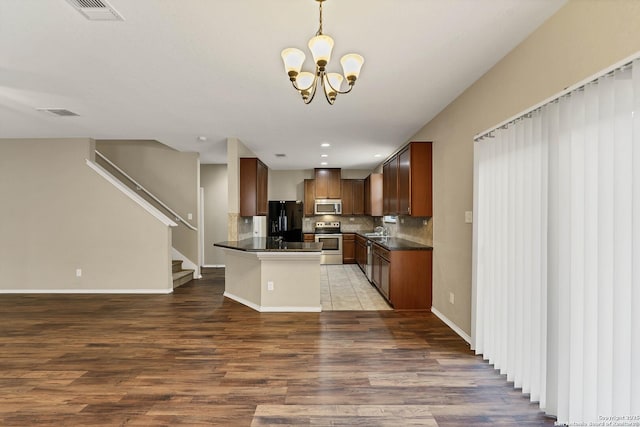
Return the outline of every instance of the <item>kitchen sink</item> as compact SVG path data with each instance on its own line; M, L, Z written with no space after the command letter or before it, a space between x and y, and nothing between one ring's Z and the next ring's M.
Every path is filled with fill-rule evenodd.
M377 234L373 234L365 237L369 238L368 239L381 242L387 242L389 236L381 235Z

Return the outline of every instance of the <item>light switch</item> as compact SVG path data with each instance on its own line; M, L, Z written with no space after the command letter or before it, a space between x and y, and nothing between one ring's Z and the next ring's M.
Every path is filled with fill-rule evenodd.
M471 224L473 221L473 215L472 211L465 211L465 223Z
M188 213L187 215L187 219L190 220L194 219L193 218L193 217L192 213Z

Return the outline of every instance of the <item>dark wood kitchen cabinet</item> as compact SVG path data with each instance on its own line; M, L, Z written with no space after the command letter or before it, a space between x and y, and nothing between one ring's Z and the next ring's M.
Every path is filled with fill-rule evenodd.
M266 216L268 213L268 167L257 158L240 158L240 216Z
M304 207L303 205L304 212L304 216L315 216L315 179L304 179Z
M364 273L365 272L367 260L367 239L359 235L355 235L355 256L357 264Z
M395 309L410 310L430 310L432 302L432 250L389 250L374 242L373 246L372 273L372 282L380 292Z
M306 242L314 242L315 240L315 234L311 233L303 233L303 241Z
M372 262L373 268L372 279L373 283L388 301L393 305L392 297L390 294L390 251L374 243L373 248L373 258Z
M341 199L341 169L337 168L315 168L315 199Z
M355 233L343 233L343 264L353 264L356 262L355 255Z
M364 215L365 208L364 203L364 180L360 179L343 179L341 184L342 188L342 215Z
M397 178L398 174L398 161L397 156L395 156L383 164L383 215L396 215L398 212L398 182Z
M432 142L411 142L383 165L383 179L384 183L383 206L385 215L405 215L419 217L432 217Z

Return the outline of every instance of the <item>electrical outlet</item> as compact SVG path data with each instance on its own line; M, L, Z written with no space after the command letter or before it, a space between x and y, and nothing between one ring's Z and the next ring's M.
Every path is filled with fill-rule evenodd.
M187 219L190 220L194 219L193 218L193 214L192 213L188 213L187 215Z
M423 221L423 226L427 226L428 225L428 221L429 220L425 219Z
M473 215L472 211L465 211L465 223L471 224L473 220Z
M267 290L269 291L273 291L274 289L274 282L272 281L268 281L267 284Z
M355 218L354 217L350 217L349 220L350 222L354 222L355 220Z
M81 277L82 275L82 269L76 269L76 277Z
M449 295L449 300L450 304L454 304L455 298L455 296L453 292L450 292Z
M248 218L245 218L244 221L245 224L248 224L249 220Z

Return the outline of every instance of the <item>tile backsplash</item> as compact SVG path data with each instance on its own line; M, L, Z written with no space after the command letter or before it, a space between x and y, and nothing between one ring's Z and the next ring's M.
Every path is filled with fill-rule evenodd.
M433 246L433 224L432 217L414 217L402 216L397 218L397 223L382 223L382 217L376 217L375 219L374 226L385 226L389 231L389 235L395 237L418 242L426 245Z
M353 232L368 232L374 230L374 218L367 216L346 216L324 215L319 216L305 217L303 221L303 232L308 233L314 233L315 223L319 221L341 221L341 231L346 233Z

